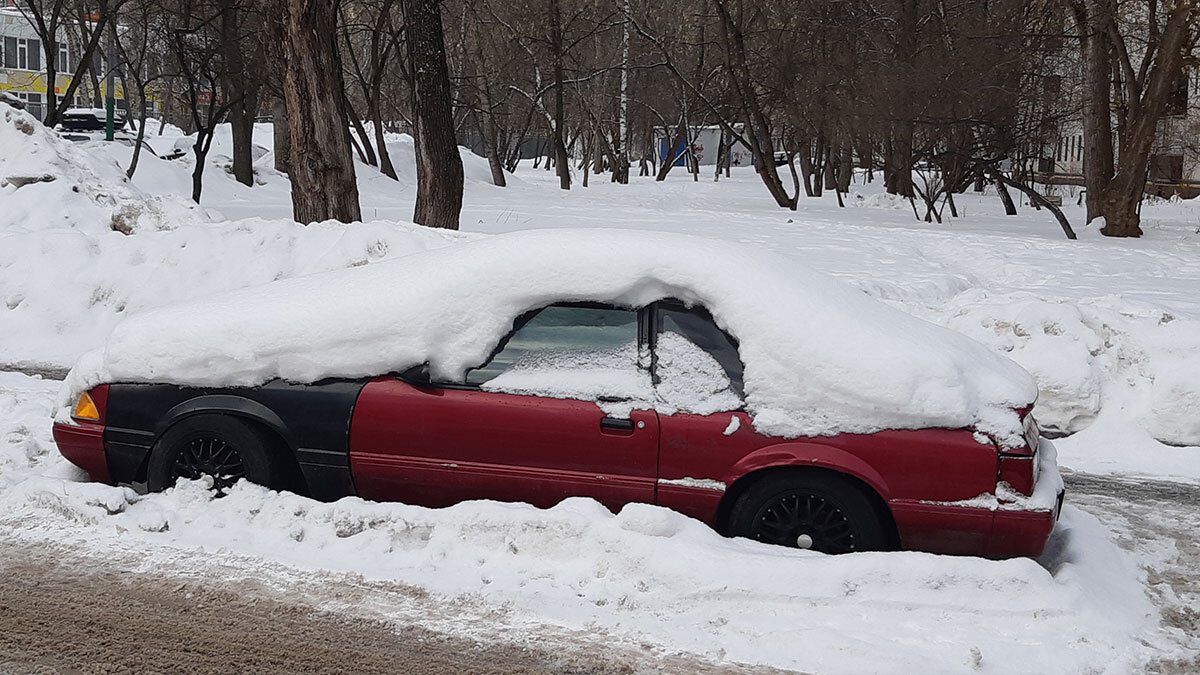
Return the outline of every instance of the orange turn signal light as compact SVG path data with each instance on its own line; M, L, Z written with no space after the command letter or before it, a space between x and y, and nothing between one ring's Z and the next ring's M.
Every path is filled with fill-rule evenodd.
M100 415L97 407L91 396L85 391L80 397L75 407L72 417L79 420L96 421L100 421Z

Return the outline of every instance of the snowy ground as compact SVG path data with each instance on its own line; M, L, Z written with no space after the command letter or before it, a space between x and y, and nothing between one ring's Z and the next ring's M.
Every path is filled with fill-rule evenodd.
M7 372L0 380L0 538L22 542L51 541L100 560L120 555L131 573L185 569L188 576L205 576L216 566L227 581L251 580L282 592L309 594L325 611L352 608L381 618L482 640L499 633L514 641L537 641L539 635L587 634L612 646L655 654L692 653L718 663L759 664L819 673L905 672L1136 673L1146 662L1187 660L1193 637L1161 617L1147 593L1147 578L1171 553L1168 543L1135 536L1131 552L1118 545L1110 528L1079 508L1067 507L1044 558L997 561L916 553L881 553L834 557L722 538L699 523L655 506L631 505L615 516L591 500L569 500L548 511L521 505L475 502L438 510L349 499L325 504L244 484L219 501L195 484L144 497L129 489L74 482L79 473L54 452L45 422L58 384ZM411 600L414 586L432 595L441 611L418 612ZM374 592L348 602L336 589L377 582ZM1190 601L1185 596L1167 605L1176 613Z
M1195 546L1171 524L1194 522L1194 508L1089 497L1068 508L1043 559L999 562L918 554L862 554L834 559L722 539L693 521L653 507L633 506L614 516L592 502L572 500L545 512L520 505L469 503L441 511L347 500L327 505L246 486L215 502L193 486L149 497L128 490L88 484L52 448L48 420L58 384L0 371L0 538L60 542L96 559L134 556L143 568L212 570L282 589L304 589L327 608L345 608L338 591L368 579L379 592L349 596L378 617L483 639L495 631L533 641L551 631L584 631L629 648L820 672L1139 673L1149 661L1186 673L1200 650L1195 613ZM906 311L970 335L1016 359L1039 380L1039 420L1068 437L1056 440L1062 464L1080 472L1200 481L1200 204L1164 203L1145 206L1143 241L1112 241L1083 230L1077 243L1064 240L1051 216L1024 207L1018 217L1004 217L994 195L958 197L964 217L943 225L918 223L909 208L859 183L844 210L831 197L802 201L797 213L774 208L754 175L744 168L714 185L709 174L696 183L677 169L664 184L637 178L627 187L593 178L592 188L562 192L549 172L522 167L508 189L491 187L483 160L469 157L462 235L395 224L412 214L411 146L393 143L400 184L358 166L366 224L291 224L286 180L259 158L259 185L247 189L223 172L220 141L208 169L203 211L176 200L190 191L188 159L169 162L146 156L132 186L121 187L111 160L126 162L129 148L89 144L48 159L11 120L0 125L0 178L61 172L56 180L0 188L0 367L62 369L103 338L123 315L215 292L410 254L490 233L541 227L615 227L686 232L751 243L794 257L797 265L833 274ZM442 613L413 611L399 587L415 587L441 600ZM1179 567L1192 567L1181 585L1163 581ZM1081 210L1070 206L1068 216L1079 227ZM175 144L169 129L155 147Z

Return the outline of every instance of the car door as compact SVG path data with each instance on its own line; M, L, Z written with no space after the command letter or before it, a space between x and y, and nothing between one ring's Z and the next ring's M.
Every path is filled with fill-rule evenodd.
M468 498L528 502L545 508L571 496L591 496L613 509L632 501L653 502L658 458L658 419L649 402L652 390L638 311L591 304L552 305L518 318L512 331L496 348L488 362L468 373L463 383L410 382L396 377L377 378L364 388L354 413L351 432L351 465L359 495L442 507Z
M743 368L736 341L716 325L712 316L703 307L666 299L651 306L648 318L652 357L652 373L660 415L660 468L657 503L707 521L711 520L723 495L728 471L734 462L769 440L753 431L750 418L744 411Z

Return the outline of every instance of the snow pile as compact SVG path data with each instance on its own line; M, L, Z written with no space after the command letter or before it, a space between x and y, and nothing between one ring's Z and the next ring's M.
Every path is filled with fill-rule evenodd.
M1046 300L1028 293L992 294L977 289L959 294L937 312L936 321L989 345L1021 364L1036 378L1040 392L1035 414L1042 428L1059 433L1074 433L1089 427L1104 408L1134 419L1155 438L1174 445L1200 446L1200 339L1200 320L1179 318L1164 309L1113 296L1075 302Z
M847 202L850 206L879 209L896 210L912 210L912 205L908 198L901 195L884 192L878 192L866 195L857 193Z
M1007 444L1021 444L1021 424L1014 409L1032 403L1037 391L1030 377L1016 364L973 341L889 307L824 275L796 268L790 260L726 242L659 233L583 230L575 231L531 231L495 236L395 261L272 284L130 317L116 328L105 347L82 358L64 386L64 408L77 392L103 382L161 381L185 385L257 385L276 377L306 383L323 378L377 375L428 362L433 377L459 381L468 369L482 364L519 314L558 301L601 301L634 308L668 296L708 307L720 325L740 341L747 405L758 430L771 435L796 436L906 428L974 426Z
M406 185L416 185L416 162L414 138L410 135L401 133L385 133L385 144L399 180ZM459 145L459 152L463 165L465 182L492 185L491 171L486 159L476 154L465 147ZM519 177L506 173L506 182L510 185L518 185L522 182ZM372 167L361 165L356 166L356 171L378 171Z
M40 231L52 228L72 228L90 232L114 230L127 234L140 231L155 231L208 221L203 211L182 196L149 195L130 184L121 167L86 151L48 129L30 114L0 100L0 205L0 232L15 230Z

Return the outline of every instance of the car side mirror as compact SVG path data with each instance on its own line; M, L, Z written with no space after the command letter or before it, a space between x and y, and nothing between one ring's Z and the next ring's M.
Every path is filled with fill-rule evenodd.
M402 380L411 384L422 385L427 385L432 383L428 362L412 367L400 373L398 377Z

